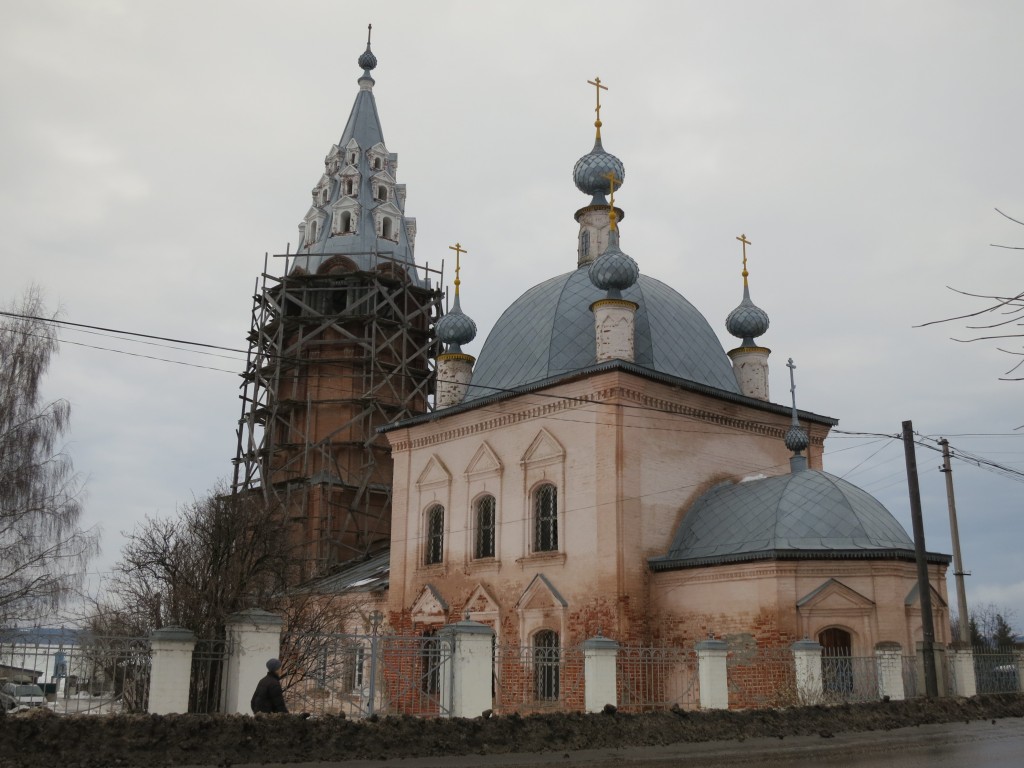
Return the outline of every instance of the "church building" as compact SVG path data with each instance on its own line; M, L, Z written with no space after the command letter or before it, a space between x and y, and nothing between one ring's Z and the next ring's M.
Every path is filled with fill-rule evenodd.
M879 644L897 644L909 655L922 635L913 541L889 511L868 493L823 470L824 441L838 420L796 408L794 368L790 360L791 396L779 404L768 397L768 349L757 340L768 330L769 316L751 301L745 234L736 250L743 261L741 302L717 313L738 346L725 351L707 318L675 288L641 271L644 254L630 254L618 197L626 194L624 164L602 145L599 82L594 148L576 161L572 177L581 195L576 241L548 244L563 268L512 300L475 354L471 293L462 292L457 265L450 310L432 325L436 336L433 407L378 426L390 446L390 506L390 548L376 550L321 582L322 590L364 595L369 610L380 609L391 632L424 635L466 617L493 627L499 643L565 648L599 634L625 645L688 645L715 636L737 647L780 648L807 637L846 655L869 656ZM400 197L393 210L377 207L374 224L344 195L325 216L313 209L303 222L306 243L354 228L402 243L410 233L401 226L405 194L392 184L393 156L381 149L383 195ZM949 556L928 554L937 642L948 641L945 577ZM350 124L378 118L364 94L372 84L364 53L359 93ZM294 268L365 269L326 252L305 257ZM342 177L365 172L341 158ZM373 152L373 147L345 145L338 153Z

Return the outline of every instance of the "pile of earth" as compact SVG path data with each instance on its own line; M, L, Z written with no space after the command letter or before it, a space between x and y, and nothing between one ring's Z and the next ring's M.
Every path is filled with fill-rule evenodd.
M130 766L229 765L236 763L309 762L425 756L561 751L756 738L887 730L925 724L1024 717L1024 695L988 695L965 699L944 698L769 710L687 712L676 710L643 714L603 713L488 716L469 719L427 719L393 716L356 721L341 717L181 715L58 716L45 709L0 718L0 763L11 768Z

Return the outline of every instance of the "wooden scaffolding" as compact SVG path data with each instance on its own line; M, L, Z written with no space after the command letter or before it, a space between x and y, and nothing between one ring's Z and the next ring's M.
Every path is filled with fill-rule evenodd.
M248 355L241 390L242 411L238 427L232 489L235 493L258 492L282 511L282 520L300 555L299 578L306 579L328 573L337 565L364 557L390 544L392 463L387 440L376 432L379 426L426 412L432 408L433 364L438 349L433 329L442 312L442 291L442 272L393 260L386 254L372 254L362 269L344 254L331 257L315 275L285 265L284 278L268 274L266 263L254 293Z

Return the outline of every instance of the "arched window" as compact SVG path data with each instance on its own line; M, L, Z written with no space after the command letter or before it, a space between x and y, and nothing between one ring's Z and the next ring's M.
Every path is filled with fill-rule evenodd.
M316 242L317 238L318 230L318 226L316 221L311 221L309 226L309 230L310 234L309 241L311 243Z
M389 218L384 218L382 222L382 237L385 239L393 239L393 221Z
M540 486L534 491L533 498L534 526L534 551L539 552L558 550L557 490L553 484L545 484Z
M374 158L373 163L373 168L376 169L380 169L381 167L381 160L378 156L378 158Z
M496 503L495 497L486 495L477 500L475 507L475 528L476 532L475 553L475 558L491 558L495 556Z
M357 158L356 154L352 153L350 156L350 164L356 164Z
M350 211L346 211L341 214L341 225L340 229L342 233L350 233L353 231L352 226L352 215Z
M427 541L426 539L425 563L429 565L443 563L444 523L444 507L440 505L434 505L427 511L426 530Z
M345 194L351 196L353 193L353 179L347 179L345 183Z
M818 634L818 641L822 648L822 678L824 693L845 697L854 692L854 681L852 657L852 638L849 632L842 629L833 627L824 630Z
M387 188L384 186L378 186L377 193L377 199L380 201L387 201Z
M541 630L534 635L533 646L535 696L538 701L554 701L559 699L560 677L560 659L559 637L558 633L551 630Z

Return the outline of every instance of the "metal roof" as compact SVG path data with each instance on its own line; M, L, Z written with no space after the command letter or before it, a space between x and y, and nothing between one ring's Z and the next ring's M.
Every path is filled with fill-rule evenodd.
M653 570L658 570L761 559L819 558L824 557L845 559L882 558L914 559L914 544L903 527L879 501L863 490L840 478L818 470L805 470L783 475L717 486L697 500L682 520L667 555L648 560ZM933 561L948 562L948 556L930 555Z
M588 367L596 361L596 337L590 304L605 297L605 292L591 284L587 265L570 272L551 278L528 290L503 313L489 334L477 359L466 401L491 395L497 390L508 389L554 377ZM635 362L637 366L734 393L739 392L730 361L713 330L701 313L673 288L649 276L641 275L636 284L622 291L622 297L639 305L635 318Z

